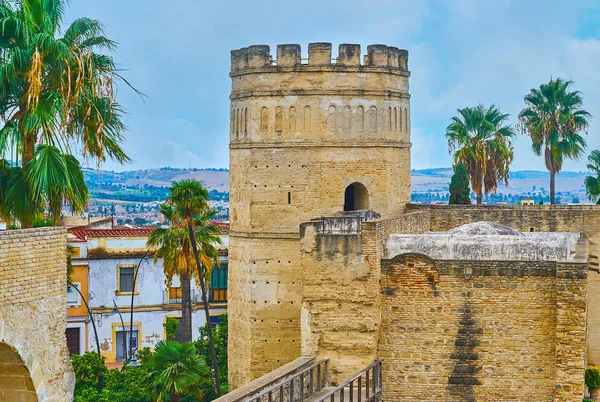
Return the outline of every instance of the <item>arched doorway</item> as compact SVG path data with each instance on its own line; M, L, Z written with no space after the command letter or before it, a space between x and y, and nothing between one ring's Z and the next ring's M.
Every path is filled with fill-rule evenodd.
M356 182L351 184L347 187L345 191L344 204L344 211L365 210L369 208L368 192L365 186L360 183Z
M29 371L23 362L20 356L16 350L4 342L0 342L0 384L4 384L0 389L0 401L7 401L38 402L38 399Z

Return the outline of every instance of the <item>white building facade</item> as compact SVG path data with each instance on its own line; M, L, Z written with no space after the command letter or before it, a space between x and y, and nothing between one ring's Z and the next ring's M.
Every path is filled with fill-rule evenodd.
M181 290L179 278L174 277L171 286L167 287L161 259L154 261L152 249L146 255L146 241L151 229L141 228L89 229L78 227L69 229L71 245L78 247L78 256L73 259L76 278L86 276L76 267L87 265L87 285L73 282L82 290L87 290L87 299L93 317L101 352L107 362L117 365L126 359L129 351L146 347L153 348L158 341L166 339L165 324L168 318L181 318ZM209 319L214 325L227 310L227 236L223 234L223 245L220 249L220 267L214 269L209 286ZM203 309L200 288L192 281L192 338L199 337L198 329L208 322ZM73 326L87 321L85 348L80 341L79 351L96 350L96 336L89 318L81 315L81 309L77 309L80 317L70 316L69 325ZM72 354L77 348L70 348Z

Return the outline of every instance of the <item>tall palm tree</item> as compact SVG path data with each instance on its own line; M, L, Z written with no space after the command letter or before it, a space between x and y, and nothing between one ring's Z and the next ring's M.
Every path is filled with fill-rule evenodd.
M571 81L566 81L558 78L531 90L531 91L524 99L527 106L519 114L520 125L522 132L530 136L534 153L538 156L544 154L546 166L550 173L550 198L551 204L555 204L555 175L561 171L563 163L566 158L578 159L586 149L586 141L580 134L586 131L588 126L588 121L591 116L586 110L582 109L582 99L580 91L570 91Z
M587 168L590 172L594 173L596 177L592 176L587 176L584 180L584 185L589 199L594 202L600 205L600 150L594 150L588 157L588 161Z
M167 341L158 341L154 353L143 361L143 365L149 371L145 382L153 395L153 399L157 402L178 402L181 394L187 394L202 400L203 396L200 386L202 379L208 375L208 370L202 358L197 355L194 344L190 342L182 343Z
M214 266L218 266L219 260L216 245L221 243L219 236L220 229L212 223L214 215L208 203L209 197L209 192L201 183L195 180L185 180L178 182L174 182L170 189L171 194L161 206L160 211L169 223L170 227L154 229L148 239L148 246L157 247L154 259L162 258L169 287L174 274L178 274L181 280L182 300L182 318L176 337L179 342L186 342L192 340L191 314L192 310L190 290L191 279L195 278L200 285L205 316L208 321L209 313L206 283ZM213 360L213 372L215 379L215 392L220 395L217 364L212 331L210 325L208 332Z
M30 187L29 200L34 204L43 200L50 203L51 212L56 215L56 203L60 195L74 198L78 202L87 197L78 183L81 177L80 169L66 157L75 149L81 149L83 158L93 158L100 163L108 157L122 163L130 160L121 147L125 128L121 120L122 109L115 100L117 80L122 79L112 57L98 52L114 50L116 43L105 36L101 22L87 18L76 19L65 31L61 31L66 0L16 0L0 2L0 115L4 124L0 132L0 156L11 155L11 161L24 169L22 177L26 182L36 177L39 182L22 184L19 188ZM55 148L54 154L63 154L64 162L48 164L46 168L57 168L53 171L39 170L30 173L30 162L45 156L36 154L39 144L48 147L40 153L49 155L49 146ZM31 226L33 218L29 215L20 218L22 227ZM63 173L74 173L68 180L56 181ZM28 196L15 190L13 196ZM47 175L40 179L39 174Z
M481 204L483 196L496 191L500 182L508 183L510 166L514 155L511 139L515 134L510 125L505 125L509 115L501 113L499 109L493 105L486 109L481 104L476 107L469 107L458 110L458 116L454 116L451 123L446 130L446 137L448 141L449 151L453 155L455 163L464 163L470 177L472 188L477 197L477 204Z

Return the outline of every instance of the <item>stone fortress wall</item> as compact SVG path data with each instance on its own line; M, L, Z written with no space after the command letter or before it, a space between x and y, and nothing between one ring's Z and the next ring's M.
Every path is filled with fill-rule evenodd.
M513 228L523 232L579 232L590 242L589 261L590 259L588 315L587 342L587 363L596 365L600 365L600 304L597 299L600 294L600 275L598 271L600 250L600 206L592 205L576 205L494 206L448 206L408 204L406 209L412 213L417 211L427 213L430 217L429 230L436 231L446 231L463 224L478 221L493 221Z
M0 232L0 401L47 401L64 402L72 399L75 379L70 365L65 335L66 321L66 230L62 228L39 228Z
M410 114L407 51L381 45L369 46L362 62L360 45L340 45L337 59L332 63L331 43L309 44L307 60L302 59L300 45L279 45L274 61L268 46L254 46L232 51L230 75L232 79L230 148L231 208L229 299L230 350L229 367L231 388L236 388L298 357L301 351L300 316L303 289L299 242L299 224L315 217L330 215L344 209L345 189L357 182L369 195L362 209L373 209L385 216L401 213L410 197Z
M420 208L397 217L364 222L360 232L345 234L325 233L319 221L302 224L301 234L303 279L302 354L331 358L333 383L342 382L378 357L384 358L384 400L446 400L453 401L476 400L512 401L516 400L579 401L583 393L583 372L586 354L586 301L587 297L589 242L582 237L571 250L567 244L563 249L570 259L565 261L528 261L502 260L478 261L468 258L452 260L431 258L422 254L387 255L385 244L393 233L423 234L429 231L443 212ZM527 244L529 235L520 239ZM503 250L510 256L513 250Z

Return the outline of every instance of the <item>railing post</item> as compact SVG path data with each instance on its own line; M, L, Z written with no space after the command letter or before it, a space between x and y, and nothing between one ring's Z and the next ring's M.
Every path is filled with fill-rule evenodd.
M299 390L300 397L300 401L303 401L304 399L304 374L301 374L299 379L300 391Z
M284 400L284 390L283 385L281 385L280 390L280 395L279 402L283 402Z
M362 374L358 379L358 402L361 402L362 398Z
M320 363L317 367L317 392L321 390L321 365Z
M329 385L329 377L328 373L329 369L329 360L326 360L325 365L325 371L324 376L325 374L324 383L324 387L328 387Z
M292 378L290 382L290 402L294 402L294 379Z
M366 372L366 398L368 402L369 400L369 390L370 392L369 385L369 369L367 369Z

